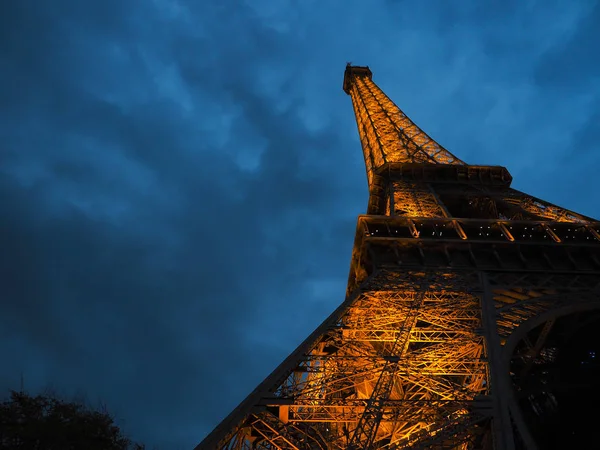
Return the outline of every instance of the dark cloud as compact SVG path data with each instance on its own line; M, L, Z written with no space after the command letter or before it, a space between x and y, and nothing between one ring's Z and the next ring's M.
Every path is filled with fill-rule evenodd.
M540 105L546 109L549 104L554 106L547 111L542 118L549 126L555 129L557 152L540 152L540 160L549 162L544 164L548 168L545 173L538 174L532 173L531 184L536 186L537 195L544 195L557 203L593 217L600 217L600 200L591 194L596 188L593 181L597 178L595 168L600 164L599 137L598 125L600 118L600 66L597 62L596 49L600 40L600 30L597 25L600 20L600 1L582 2L579 15L570 14L572 26L564 30L556 41L556 45L548 47L541 55L534 66L533 78L540 91L547 93L547 100Z
M205 36L171 32L151 11L137 10L138 20L157 23L156 36L139 29L131 10L121 11L123 3L116 2L101 11L73 10L77 3L65 3L63 10L5 11L7 36L4 63L11 67L2 92L11 109L5 110L2 197L7 199L3 213L3 274L8 302L3 302L4 344L8 370L1 372L4 387L14 387L21 370L28 386L35 390L48 383L104 399L135 437L161 446L192 445L230 408L339 300L342 289L330 304L311 292L312 284L344 279L353 231L353 212L320 218L345 202L344 181L328 180L335 162L331 151L341 146L341 138L330 129L309 132L298 117L299 92L289 96L294 103L279 108L274 101L291 89L289 81L268 95L260 91L261 67L251 60L262 50L279 59L283 48L276 33L252 24L240 10L228 23L224 12L217 12L214 26L204 28ZM231 47L214 45L236 29L242 34Z
M0 306L1 353L0 389L17 388L21 371L31 391L51 384L69 396L82 391L93 401L103 399L133 437L164 449L192 447L343 299L356 218L366 207L366 183L350 103L340 86L345 61L372 65L377 82L415 121L460 157L476 163L506 164L517 176L542 156L550 161L539 177L552 175L552 156L565 152L545 130L556 130L557 120L541 123L535 109L579 101L566 97L547 104L553 88L531 83L539 48L532 42L529 51L518 45L548 30L540 19L529 29L518 25L528 11L510 8L501 14L475 7L453 10L452 26L441 27L448 11L393 3L384 8L351 1L344 8L316 2L187 2L104 1L96 5L66 0L45 6L26 1L0 3L0 127L1 269L4 298ZM567 144L597 148L591 123L584 117L572 119ZM566 184L578 178L574 162ZM493 33L513 36L508 44ZM560 22L555 7L546 14ZM544 146L532 146L544 135Z
M597 62L597 49L600 42L600 2L594 1L592 2L581 2L584 6L581 17L572 28L565 30L557 44L546 51L537 66L535 73L536 83L556 89L577 90L591 90L600 76L600 66Z

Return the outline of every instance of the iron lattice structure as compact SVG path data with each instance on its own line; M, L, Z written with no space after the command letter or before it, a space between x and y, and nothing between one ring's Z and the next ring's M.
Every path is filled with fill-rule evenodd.
M553 356L546 340L555 321L561 316L600 308L600 224L594 220L510 188L512 177L505 167L467 165L423 132L373 83L370 68L347 65L342 88L351 97L365 160L370 194L367 215L359 216L345 301L198 446L195 450L242 449L492 449L537 448L518 403L518 376L526 377L533 365ZM518 361L519 374L511 372Z

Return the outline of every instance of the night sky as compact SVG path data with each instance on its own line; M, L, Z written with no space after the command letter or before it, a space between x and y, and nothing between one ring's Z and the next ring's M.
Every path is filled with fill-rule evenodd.
M103 400L129 437L161 450L191 449L343 300L357 216L367 209L366 177L350 99L341 89L345 62L372 67L375 82L426 132L468 164L506 165L515 179L513 187L593 217L600 217L600 59L600 1L384 1L264 0L246 1L110 0L0 1L0 282L0 391L20 388L21 373L30 394L50 387L65 397L84 396L93 404Z

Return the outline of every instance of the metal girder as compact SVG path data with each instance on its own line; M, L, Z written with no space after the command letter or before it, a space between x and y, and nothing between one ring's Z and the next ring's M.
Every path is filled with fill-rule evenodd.
M460 277L451 273L398 272L373 275L356 297L350 300L339 317L322 328L313 343L297 356L294 364L286 367L286 375L281 371L282 381L273 386L264 387L262 399L254 402L271 411L271 421L280 417L278 428L269 421L270 429L262 420L257 422L239 417L238 429L246 428L245 436L260 435L265 441L281 448L292 445L302 448L318 448L316 442L305 447L293 440L294 433L288 429L303 424L315 430L313 439L323 439L321 443L327 449L372 448L404 442L413 444L445 435L458 446L469 440L467 435L454 435L452 430L473 420L476 397L487 394L489 383L483 336L478 331L481 327L479 297L470 293L460 284ZM265 436L269 429L276 430L269 436ZM223 443L221 448L232 448Z
M527 353L523 356L526 360L525 366L521 369L520 377L526 377L531 369L534 362L538 356L543 347L550 332L557 318L552 318L544 324L540 334L537 339L535 344L531 346Z
M387 163L412 163L457 164L464 165L465 163L445 149L432 139L411 121L381 90L376 84L372 82L370 72L348 66L346 70L344 83L346 92L351 96L363 149L369 183L371 187L373 176L373 172Z
M536 447L514 399L508 365L517 341L526 338L531 327L546 324L524 358L536 359L558 315L600 307L600 222L512 189L510 173L504 167L467 165L425 134L374 84L369 67L346 67L343 90L351 96L366 166L370 193L368 215L359 216L345 301L198 446L196 450L291 449L295 450L400 449L455 449L512 450L518 437L529 450ZM528 376L527 363L521 372L521 378Z

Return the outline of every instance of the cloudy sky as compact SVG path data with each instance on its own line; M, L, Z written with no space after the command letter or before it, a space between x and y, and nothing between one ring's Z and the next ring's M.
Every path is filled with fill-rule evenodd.
M350 100L341 89L345 62L372 67L375 82L423 129L466 163L504 165L514 174L514 187L592 217L600 217L600 126L600 64L595 50L600 43L600 3L586 0L470 1L185 0L21 0L0 2L0 320L0 390L18 389L22 373L26 389L33 393L50 386L67 397L84 394L91 402L104 401L130 437L162 450L191 449L343 299L356 219L367 207L366 177Z

